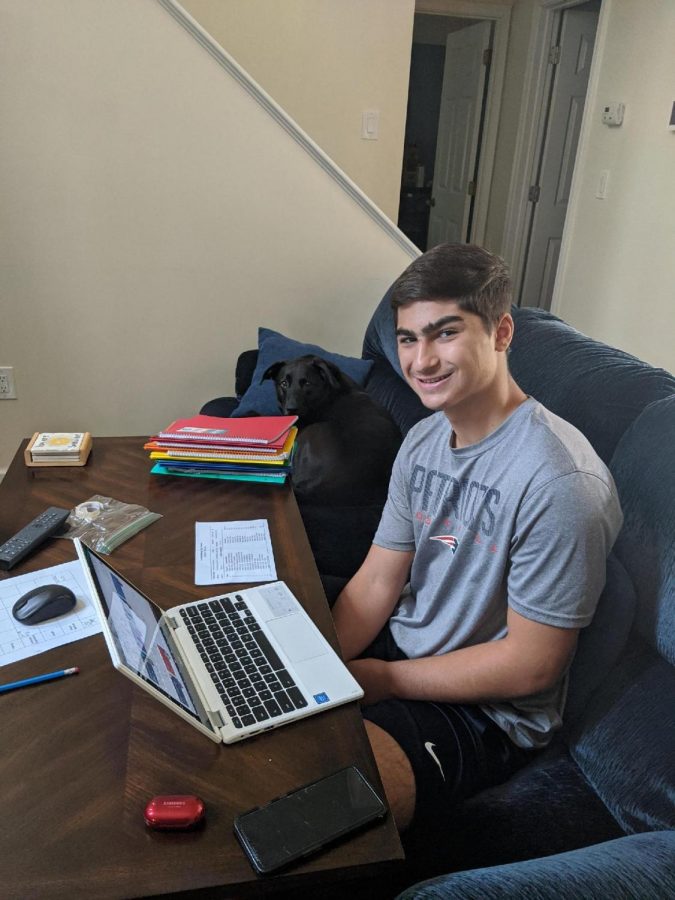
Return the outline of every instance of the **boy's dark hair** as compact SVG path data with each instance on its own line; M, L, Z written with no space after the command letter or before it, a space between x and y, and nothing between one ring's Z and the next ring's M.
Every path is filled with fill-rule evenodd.
M445 243L436 246L413 261L394 283L390 299L392 310L419 300L454 300L462 310L479 316L489 333L504 313L511 311L511 282L508 268L501 258L476 245L467 244Z

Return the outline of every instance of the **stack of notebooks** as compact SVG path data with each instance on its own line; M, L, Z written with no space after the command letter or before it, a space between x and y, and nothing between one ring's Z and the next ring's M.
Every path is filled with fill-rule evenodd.
M270 483L283 483L290 471L293 448L297 432L297 416L282 416L227 418L199 415L190 418L176 420L144 445L155 463L151 471L155 474Z

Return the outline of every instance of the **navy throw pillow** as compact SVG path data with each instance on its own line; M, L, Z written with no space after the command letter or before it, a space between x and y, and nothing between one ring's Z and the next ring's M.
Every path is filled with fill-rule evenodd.
M244 394L232 416L263 415L278 415L279 411L273 379L262 381L262 377L269 366L276 362L293 359L308 354L316 355L334 364L360 386L364 386L373 365L373 361L350 357L330 352L317 345L295 341L275 331L261 327L258 331L258 359L250 386Z

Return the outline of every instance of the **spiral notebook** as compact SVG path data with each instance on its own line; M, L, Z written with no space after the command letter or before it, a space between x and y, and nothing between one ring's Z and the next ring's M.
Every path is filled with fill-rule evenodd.
M197 415L190 418L175 420L155 438L164 441L182 441L197 444L238 445L262 445L267 447L282 448L290 428L297 422L297 416L261 416L230 418Z

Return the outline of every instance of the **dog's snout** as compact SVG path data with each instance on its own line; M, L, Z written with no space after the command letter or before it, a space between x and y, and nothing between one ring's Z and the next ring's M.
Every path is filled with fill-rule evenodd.
M290 415L299 415L303 405L302 400L302 395L295 384L292 388L288 388L281 399L285 414Z

